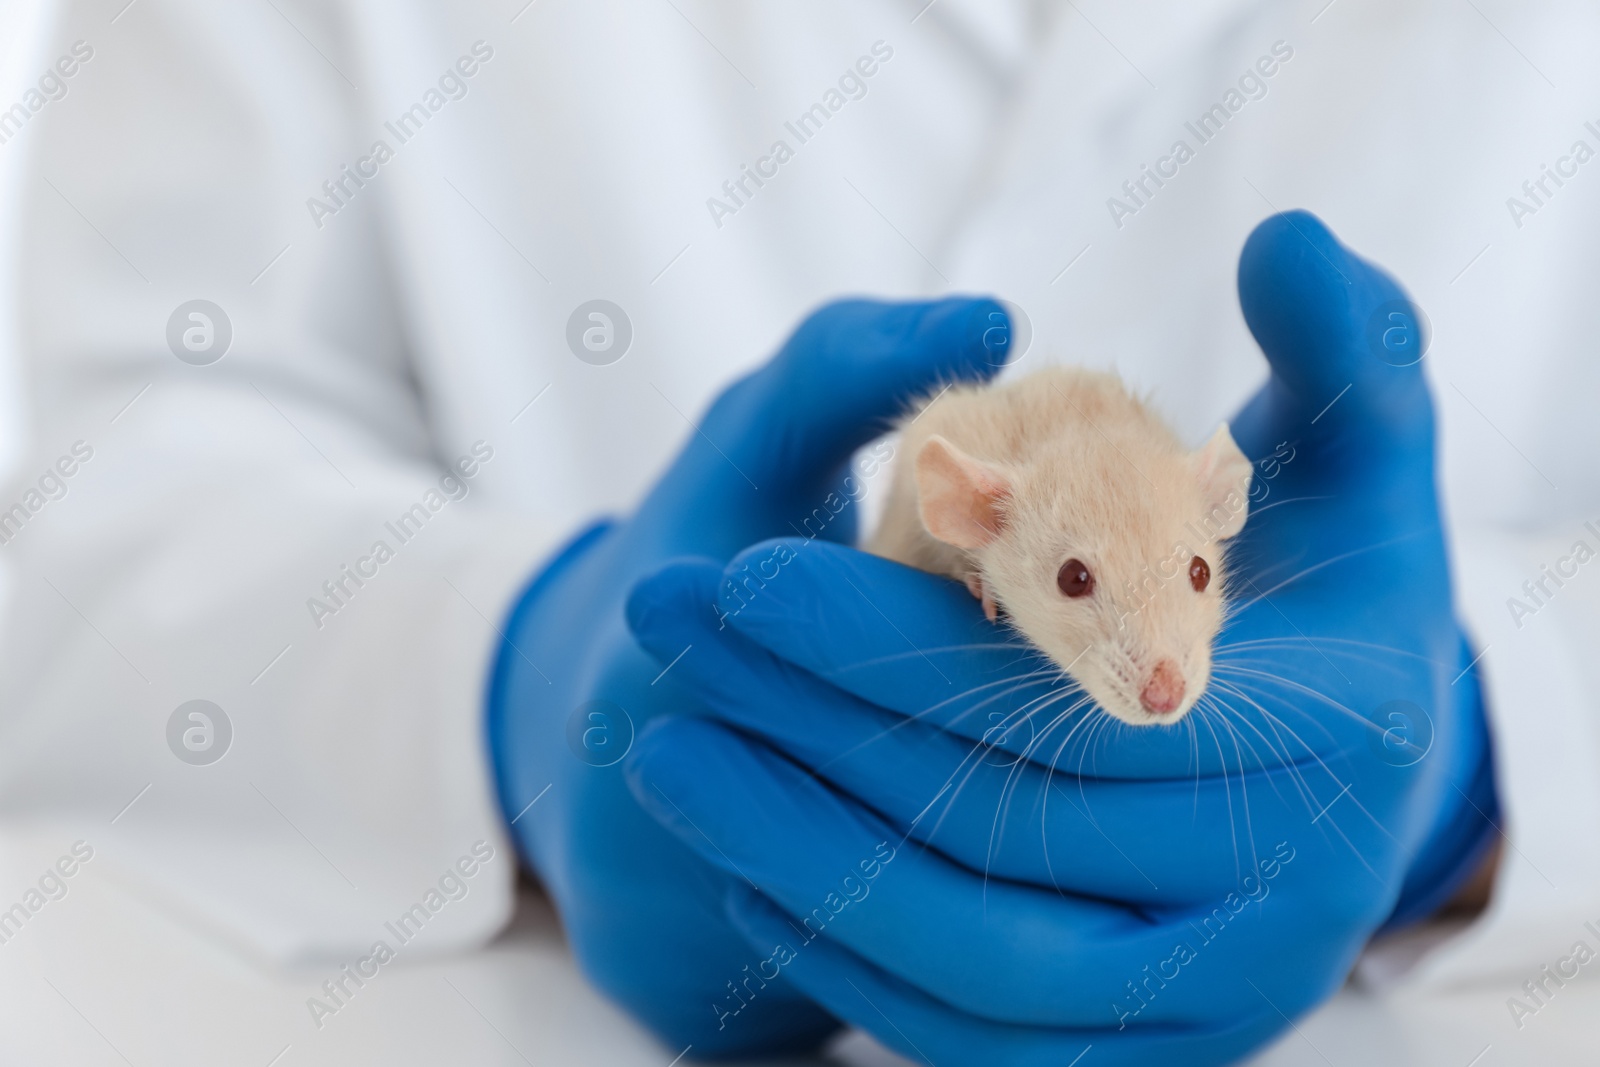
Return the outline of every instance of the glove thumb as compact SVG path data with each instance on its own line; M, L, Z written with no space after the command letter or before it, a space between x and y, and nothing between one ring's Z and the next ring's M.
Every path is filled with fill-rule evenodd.
M889 429L910 404L952 382L982 380L997 372L1010 350L1010 322L1001 304L989 298L954 297L932 302L892 303L854 299L826 305L805 321L770 362L729 388L718 398L646 506L677 533L671 539L676 550L726 558L757 539L794 534L839 480L854 451ZM829 538L849 538L854 516L828 530Z
M1434 414L1420 364L1427 342L1427 323L1394 279L1345 248L1317 217L1303 211L1292 211L1263 220L1246 241L1238 269L1238 289L1244 318L1271 365L1271 380L1234 423L1234 434L1247 455L1261 456L1286 441L1307 458L1284 469L1298 490L1371 500L1394 493L1432 500Z

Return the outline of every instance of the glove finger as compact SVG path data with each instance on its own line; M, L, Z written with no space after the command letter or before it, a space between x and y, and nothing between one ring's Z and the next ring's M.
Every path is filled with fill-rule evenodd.
M959 584L870 554L825 542L785 538L749 547L729 564L716 593L719 620L782 657L879 706L944 727L976 741L990 731L987 713L1001 700L1017 704L1065 695L1058 670L1016 635L987 621L975 600Z
M727 393L707 417L705 429L728 443L729 456L781 489L806 488L833 474L856 449L888 429L912 401L953 381L974 381L991 377L1005 362L1009 345L1009 321L1003 308L993 299L958 296L931 302L838 301L823 307L807 318L768 365Z
M876 705L1016 754L1053 759L1054 748L1037 748L1039 733L1054 723L1060 712L1076 703L1076 686L1049 660L1006 627L988 623L976 601L958 583L849 548L820 541L787 539L753 546L730 562L718 592L719 620L779 656ZM1182 725L1116 730L1116 744L1100 746L1085 773L1104 778L1158 779L1234 773L1288 759L1297 760L1334 747L1323 730L1303 729L1291 755L1243 750L1243 764L1196 744L1190 731ZM1232 637L1247 641L1257 631L1236 629ZM1238 713L1257 718L1256 710L1244 705Z
M1228 593L1234 620L1261 604L1282 624L1280 648L1298 646L1322 661L1300 680L1327 693L1349 691L1351 673L1341 657L1363 639L1371 652L1386 643L1413 662L1452 662L1458 653L1455 628L1446 611L1418 612L1419 604L1448 605L1451 595L1435 487L1433 406L1420 362L1426 332L1423 316L1390 276L1344 247L1317 218L1304 212L1290 212L1264 220L1245 243L1238 270L1239 299L1247 322L1271 364L1272 378L1234 421L1234 434L1247 454L1261 456L1251 499L1272 501L1254 509L1244 532L1229 544ZM1395 630L1396 619L1423 619L1443 625Z
M723 569L709 560L675 562L637 585L628 603L628 624L639 643L669 670L662 684L685 688L696 703L733 727L755 735L885 817L898 830L979 874L1125 902L1173 905L1220 898L1321 808L1342 786L1326 780L1313 764L1141 782L1084 777L1096 734L1088 707L1058 719L1048 711L999 729L1029 736L1028 759L883 710L774 655L731 628L719 629L713 600ZM1197 711L1191 744L1213 746L1236 764L1242 751L1259 756L1282 742L1240 717L1207 708ZM1182 834L1151 833L1151 827L1172 825L1177 813Z
M839 301L813 312L767 364L727 389L712 405L673 466L646 503L642 515L670 534L669 554L702 554L724 559L751 541L796 531L822 507L826 537L850 540L856 516L835 519L850 495L838 493L846 464L858 448L892 428L894 420L916 400L950 382L982 380L998 371L1009 350L1010 324L1002 305L989 298L953 297L933 302Z
M1233 433L1248 456L1271 454L1281 441L1304 456L1282 464L1285 489L1367 499L1425 486L1424 499L1432 499L1433 412L1420 361L1427 337L1423 318L1398 284L1386 273L1349 250L1312 214L1296 210L1267 218L1248 237L1238 266L1238 289L1243 316L1271 366L1271 381L1233 423Z
M1058 1067L1079 1063L1090 1049L1096 1049L1094 1063L1135 1067L1153 1063L1183 1063L1202 1067L1231 1063L1285 1026L1284 1021L1268 1008L1235 1021L1177 1028L1106 1025L1073 1029L1020 1026L977 1017L941 1002L797 922L762 895L741 885L729 890L727 909L731 922L763 958L756 967L761 974L781 973L834 1015L867 1032L906 1057L929 1064L947 1062L995 1064L999 1067Z
M1157 914L982 878L922 849L907 846L874 815L826 787L771 750L703 719L662 719L642 733L628 764L628 781L644 808L708 862L742 878L792 913L809 917L851 950L955 1007L995 1020L1034 1025L1096 1025L1106 1020L1106 1007L1145 966L1188 970L1140 1010L1141 1021L1203 1024L1220 1008L1249 999L1238 965L1253 958L1296 1008L1326 992L1326 975L1341 973L1349 937L1338 911L1308 911L1328 905L1317 893L1280 893L1254 911L1243 893L1230 896L1235 906ZM1187 967L1174 959L1179 943L1191 943L1214 910L1219 933L1210 949L1189 947ZM1298 948L1293 961L1260 949L1293 942ZM1244 916L1246 932L1226 938L1230 913ZM1299 927L1314 916L1327 921L1309 933Z

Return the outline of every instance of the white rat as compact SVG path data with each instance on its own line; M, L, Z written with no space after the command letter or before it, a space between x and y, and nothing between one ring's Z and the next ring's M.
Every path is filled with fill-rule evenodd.
M1173 724L1189 711L1210 681L1212 645L1224 617L1222 540L1236 535L1246 522L1252 467L1224 424L1197 452L1187 452L1167 426L1111 374L1052 367L1000 385L954 385L919 406L902 422L900 454L911 459L895 471L884 516L867 549L878 555L965 582L993 621L1002 608L1013 626L1071 675L1106 712L1131 725Z

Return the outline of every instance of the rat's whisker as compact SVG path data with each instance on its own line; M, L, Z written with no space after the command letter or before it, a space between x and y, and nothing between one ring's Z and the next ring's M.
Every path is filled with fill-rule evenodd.
M1400 648L1352 639L1336 635L1297 635L1286 634L1269 637L1256 638L1230 642L1221 642L1214 646L1219 649L1243 648L1267 645L1284 644L1300 645L1310 640L1331 644L1336 643L1354 645L1423 659L1427 658Z
M1311 818L1314 823L1324 816L1315 813L1319 811L1326 813L1326 806L1320 803L1314 793L1310 790L1309 783L1305 782L1303 774L1299 772L1296 764L1291 762L1284 765L1296 787L1300 791L1302 801L1305 805L1307 816ZM1376 872L1355 847L1353 843L1333 819L1329 819L1334 831L1345 843L1374 877L1378 877ZM1370 812L1355 797L1353 793L1346 794L1362 813L1387 836L1394 840L1393 835L1374 818ZM1242 697L1257 707L1268 720L1270 724L1276 722L1276 717L1254 702L1247 697ZM1334 785L1338 785L1342 791L1346 788L1332 772L1323 764L1323 770L1327 772ZM1249 722L1247 718L1238 714L1237 709L1228 709L1233 711L1243 724L1249 725L1260 734L1259 729ZM1277 788L1269 774L1266 778L1273 787L1279 798L1283 800L1282 793ZM1285 725L1284 728L1289 730L1292 735L1304 745L1304 741L1300 739L1294 731ZM1322 832L1325 840L1327 837L1327 830L1323 828ZM1274 733L1278 727L1274 724ZM1265 741L1265 736L1261 735ZM1321 763L1320 758L1317 763Z
M1309 548L1304 548L1293 555L1268 563L1263 563L1258 559L1241 559L1246 555L1245 546L1237 542L1228 544L1226 559L1228 565L1225 577L1224 594L1232 599L1246 593L1246 587L1267 580L1276 573L1290 570L1301 565L1309 553Z
M904 659L911 659L926 655L963 651L971 651L993 649L1009 649L1028 650L1032 646L1025 642L981 642L930 647L877 657L848 664L837 668L830 673L835 676Z
M1086 757L1095 752L1095 745L1117 720L1107 713L1093 718L1093 724L1085 738L1079 757L1077 774L1080 796L1086 811L1092 811L1092 807L1088 801L1084 786L1083 762ZM1097 754L1096 762L1091 765L1091 770L1097 770Z
M1201 775L1201 758L1199 748L1198 733L1192 716L1185 718L1191 741L1191 758L1193 762L1195 783L1191 821L1192 826L1197 820L1198 814L1198 800Z
M1311 714L1280 692L1273 691L1246 680L1240 679L1229 681L1219 678L1219 684L1227 684L1258 710L1277 736L1282 737L1279 728L1286 732L1305 750L1306 756L1326 769L1318 748L1309 743L1300 733L1254 698L1275 702L1296 715L1319 731L1328 748L1337 750L1338 739L1317 716ZM1294 763L1299 764L1301 760L1295 759Z
M1273 726L1274 738L1268 738L1255 723L1236 709L1224 704L1230 710L1240 717L1240 721L1250 726L1280 761L1282 766L1292 773L1299 773L1298 763L1277 728ZM1271 714L1243 689L1223 679L1212 679L1217 687L1222 691L1256 709L1265 718ZM1295 739L1305 748L1305 742L1295 733ZM1272 725L1269 719L1268 726Z
M1243 606L1247 608L1278 591L1320 570L1346 560L1428 534L1428 530L1418 530L1329 558L1300 571L1263 592L1258 592L1257 596Z
M1264 580L1275 572L1282 571L1299 565L1309 553L1309 548L1303 548L1295 554L1272 563L1252 569L1244 565L1242 561L1237 561L1234 557L1241 553L1242 546L1237 543L1229 545L1230 576L1240 582L1248 581L1252 577L1257 580Z
M1059 686L1037 697L1031 699L1011 712L996 726L985 732L979 743L994 748L1010 751L1004 748L1002 743L1008 734L1020 723L1030 721L1040 712L1063 700L1080 694L1076 687ZM1030 741L1023 746L1023 752L1018 758L1025 759ZM996 735L1000 740L992 743L986 739Z
M1345 645L1421 662L1438 667L1446 666L1431 657L1406 649L1343 637L1318 635L1309 637L1287 636L1276 638L1263 638L1215 645L1215 651L1231 651L1241 649L1302 648L1313 642L1322 646ZM1381 660L1369 660L1365 661L1383 665ZM1341 649L1334 649L1347 655L1354 654Z
M1276 735L1280 730L1285 732L1303 747L1311 761L1326 775L1331 782L1342 787L1343 782L1317 751L1305 741L1294 728L1260 704L1255 704ZM1310 790L1310 782L1306 780L1305 784ZM1300 761L1296 761L1296 765L1300 767Z
M1380 672L1398 681L1406 677L1411 670L1396 663L1377 660L1365 650L1333 649L1327 652L1314 646L1303 646L1296 649L1275 649L1269 648L1249 650L1214 660L1214 664L1219 663L1229 666L1251 666L1269 670L1277 668L1273 673L1280 673L1284 666L1282 659L1286 653L1300 653L1308 648L1330 664L1334 655L1344 661L1355 663L1372 672Z
M1219 678L1213 678L1217 692L1208 692L1195 707L1204 713L1201 717L1207 728L1211 729L1211 712L1215 712L1224 729L1228 731L1241 764L1240 785L1247 831L1251 844L1252 857L1255 857L1255 842L1251 820L1247 781L1243 768L1243 755L1240 746L1248 750L1264 778L1281 802L1288 803L1272 773L1272 767L1263 759L1260 751L1229 721L1230 717L1254 733L1271 752L1282 757L1279 765L1288 776L1309 817L1316 811L1315 796L1282 736L1278 734L1276 743L1253 721L1221 697L1222 692L1231 692L1261 713L1276 734L1278 729L1275 717L1247 694ZM1230 823L1234 818L1231 802L1231 787L1227 780L1226 757L1222 759L1225 790L1229 791ZM1315 753L1290 729L1290 733L1315 758ZM1196 804L1198 800L1198 778L1197 774Z
M923 839L931 841L937 834L945 818L954 807L956 802L967 785L983 764L984 757L995 750L995 746L985 741L979 741L974 743L960 764L951 774L940 792L941 797L959 775L961 781L955 785L933 826ZM1051 695L1038 711L1052 704L1069 698L1076 694L1060 692ZM1058 715L1057 721L1069 715L1072 709ZM1019 756L1016 763L1025 762ZM1071 707L1081 706L1081 701Z
M982 758L994 749L994 745L984 739L977 739L969 749L944 783L936 796L930 803L930 808L948 791L950 796L933 825L933 829L927 830L920 835L923 841L930 841L937 837L946 816L952 808L968 782L981 764ZM1033 699L1012 712L1010 717L1026 717L1035 712L1030 712L1029 705L1037 704L1041 707L1047 707L1054 702L1064 701L1067 697L1074 696L1074 692L1066 686L1054 686L1054 688ZM888 729L884 729L865 741L860 742L844 752L834 756L828 763L832 763L840 758L886 736L902 726L908 725L934 709L926 709L912 717L903 718ZM1028 675L1024 675L1024 681L1001 693L996 694L989 699L1002 699L1009 694L1029 686ZM995 683L985 683L968 690L968 694L995 685ZM1043 673L1054 673L1054 669L1039 669L1029 675L1043 675ZM918 818L918 822L927 814L925 810ZM1001 681L1014 681L1013 677ZM959 695L951 699L961 699Z
M1081 687L1074 684L1056 684L1037 696L1030 699L1002 719L1003 724L1030 718L1039 709L1033 705L1040 705L1063 696L1082 693ZM1008 690L1004 695L1009 695L1017 690ZM991 698L984 703L991 702L995 698ZM960 720L959 716L951 722Z
M1208 717L1204 710L1197 717L1211 735L1219 758L1219 765L1222 772L1223 782L1229 817L1230 833L1234 855L1236 881L1240 877L1239 852L1237 839L1236 818L1234 813L1231 787L1229 783L1226 764L1226 759L1215 730L1211 725Z
M974 712L1031 686L1043 684L1042 680L1057 672L1054 667L1042 667L1019 676L1014 676L975 686L920 711L909 717L913 720L919 720L955 702L971 696L983 690L1003 685L1012 684L1011 688L992 694L980 702L966 708L952 717L946 725L953 726ZM1059 685L1046 690L1046 695L1061 690Z
M1331 642L1325 646L1316 639L1307 637L1299 639L1284 639L1247 644L1242 643L1213 650L1223 661L1237 661L1240 655L1268 653L1303 653L1309 650L1325 657L1336 655L1384 669L1396 674L1413 669L1416 661L1439 667L1436 661L1417 654L1407 654L1400 650L1347 642Z
M914 717L921 717L975 694L999 686L1032 684L1035 680L1045 678L1054 673L1053 667L1043 666L1018 675L1012 675L977 684L929 706L916 713ZM1000 695L1006 695L1016 690L1012 689Z
M953 809L959 797L982 763L982 757L990 751L990 746L983 742L976 742L946 780L945 784L930 804L935 803L948 792L949 794L931 828L919 836L922 841L931 842L937 838L945 820Z
M1087 726L1089 731L1085 736L1093 733L1099 720L1104 716L1087 695L1083 695L1056 718L1032 747L1035 753L1042 747L1046 737L1073 715L1083 710L1078 719L1064 735L1044 769L1046 779L1052 779L1059 774L1058 767L1061 756L1077 735ZM1043 800L1048 804L1048 791Z
M1240 746L1241 737L1228 720L1227 716L1219 711L1218 720L1230 737L1238 763L1241 799L1245 825L1245 833L1251 856L1250 871L1255 872L1257 868L1259 857L1256 851L1248 788L1248 779ZM1252 754L1258 764L1261 762L1258 755L1252 749ZM1213 710L1220 708L1220 704L1215 704Z
M1224 670L1230 673L1249 676L1283 684L1300 692L1373 729L1380 729L1371 720L1340 702L1320 692L1294 680L1282 676L1245 667L1241 667L1230 664L1214 665L1214 669ZM1314 721L1314 717L1306 716Z
M1275 733L1280 725L1292 735L1312 755L1328 774L1333 783L1343 789L1345 785L1338 778L1305 743L1293 729L1284 724L1264 708L1255 704L1273 727ZM1399 839L1394 836L1359 800L1352 791L1349 795L1351 801L1362 814L1383 834L1398 843ZM1308 801L1308 814L1315 809ZM1307 800L1315 801L1314 793Z
M950 725L957 723L969 713L1035 684L1030 678L1035 675L1042 676L1052 672L1046 669L1040 669L1022 677L1022 681L1012 678L981 684L916 713L899 717L894 724L864 739L845 751L837 754L821 766L826 767L840 759L882 739L897 731L914 723L921 724L922 718L951 702L973 694L983 689L1013 681L1013 687L996 694L952 719ZM1058 687L1036 699L1042 699L1063 690ZM944 729L935 723L934 729ZM884 709L891 714L898 714L888 709Z
M1104 713L1094 705L1090 696L1084 694L1080 700L1073 705L1071 710L1087 707L1087 710L1064 736L1053 754L1048 766L1049 773L1063 773L1058 770L1058 764L1067 746L1081 730L1088 726L1088 731L1084 734L1085 739L1093 732L1100 718L1104 718Z
M1007 789L1014 793L1025 769L1039 767L1032 757L1052 731L1078 708L1089 700L1085 694L1062 712L1056 714L1048 725L1025 745L1022 752L1008 767L1008 774L1001 793L1001 805L1007 804ZM1074 694L1063 693L1049 703L1056 703ZM1000 818L1000 831L1003 836L1004 820L997 804L997 814ZM1035 710L1034 714L1048 707L1048 703ZM991 845L994 840L992 830Z
M819 772L831 766L838 761L886 738L898 731L915 723L921 725L920 719L934 709L927 709L914 715L901 716L891 725L870 735L848 748L834 755L813 769ZM991 699L1001 699L1033 683L1025 681L1015 685L1012 689L1001 692ZM950 699L959 699L978 690L999 683L986 683ZM896 713L888 709L882 709L894 716ZM933 729L941 729L936 725Z
M1255 684L1257 688L1299 710L1283 693L1274 693L1261 682L1276 683L1284 688L1309 697L1341 713L1366 722L1364 717L1336 699L1293 678L1274 672L1241 665L1233 660L1212 664L1217 672L1263 680Z
M985 901L988 881L994 859L1003 838L1010 803L1025 775L1038 766L1027 758L1029 752L1075 710L1087 701L1087 697L1081 697L1066 710L1056 715L1036 740L1025 747L1023 753L1007 766L1007 772L1002 784L991 826L983 872ZM1073 693L1058 693L1036 711L1041 711L1052 704L1068 699ZM975 762L962 784L963 788L982 761ZM949 804L944 811L950 811Z
M1323 495L1321 496L1307 496L1282 499L1260 508L1252 508L1250 517L1254 519L1260 515L1282 505L1301 502L1331 500L1336 498L1332 496Z
M1282 747L1281 754L1278 746L1253 722L1236 708L1218 698L1215 705L1226 715L1231 714L1241 724L1254 732L1279 761L1276 766L1286 773L1304 801L1309 802L1310 792L1298 767L1290 757L1287 747L1279 736L1278 742ZM1272 772L1274 768L1267 765L1253 746L1246 739L1245 743L1262 769L1262 775L1282 803L1288 803L1278 785ZM1241 694L1239 698L1253 704L1248 697Z
M995 746L985 739L990 732L986 732L985 737L975 740L955 769L951 773L935 798L935 801L949 791L957 776L962 775L963 768L968 768L960 783L955 786L955 792L951 794L951 799L946 803L944 811L948 812L952 804L984 756L993 750ZM1052 701L1066 698L1070 693L1058 689L1029 702L1030 704L1041 702L1046 706ZM882 736L914 720L906 719L897 724L888 731L882 731L878 736ZM934 829L929 835L930 839L936 833L944 815L940 815L940 820L936 822ZM968 767L969 761L973 761L970 769Z
M1032 739L1024 748L1023 757L1033 763L1038 764L1034 756L1043 746L1048 736L1073 713L1092 703L1092 698L1086 693L1073 694L1078 698L1063 711L1056 714L1049 724ZM1071 737L1070 730L1063 743ZM1085 715L1083 719L1090 719L1093 715ZM1074 728L1081 724L1081 720Z
M1239 719L1240 723L1255 729L1253 723L1219 694L1208 693L1207 697L1211 702L1210 706L1221 713L1224 717L1231 715ZM1275 761L1271 763L1263 759L1259 750L1244 735L1239 735L1235 740L1236 745L1243 744L1249 751L1252 758L1252 769L1264 772L1279 764ZM1279 754L1277 748L1263 735L1257 729L1257 734L1270 753L1276 758ZM1242 767L1242 754L1239 753Z
M1042 852L1045 864L1053 886L1057 889L1058 893L1062 891L1054 872L1050 856L1050 844L1048 834L1049 818L1048 814L1049 788L1059 774L1057 768L1060 758L1073 737L1083 725L1096 719L1098 710L1090 702L1087 696L1076 703L1062 716L1058 718L1058 722L1087 703L1090 707L1089 712L1082 716L1065 735L1053 754L1044 776L1044 782L1040 824ZM1080 776L1080 791L1082 781Z
M1383 880L1360 852L1338 824L1336 817L1329 814L1316 816L1313 821L1321 821L1335 832L1368 871L1382 883ZM1346 794L1351 802L1371 823L1392 840L1398 840L1372 814L1352 791ZM1347 787L1308 745L1306 750L1328 776L1332 783L1342 790ZM1289 727L1263 708L1260 708L1270 723L1280 725L1304 745L1304 741ZM1313 793L1311 799L1314 804L1316 799ZM1308 804L1308 815L1312 809ZM1326 840L1326 829L1323 834Z

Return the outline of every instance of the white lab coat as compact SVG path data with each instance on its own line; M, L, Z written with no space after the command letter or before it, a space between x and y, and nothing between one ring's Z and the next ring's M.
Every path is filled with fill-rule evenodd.
M1151 5L959 2L627 3L145 0L123 11L67 2L6 58L5 106L81 39L94 54L0 149L7 194L7 353L14 378L6 509L79 441L93 452L0 548L7 599L0 648L0 816L80 836L147 897L270 961L350 960L480 840L497 850L464 897L437 913L417 951L448 951L483 941L508 918L514 869L483 752L482 696L501 618L539 562L587 516L627 508L656 476L720 386L765 358L806 311L834 295L994 291L1025 308L1035 334L1024 365L1055 359L1119 368L1196 443L1258 385L1265 367L1238 313L1233 273L1242 239L1271 210L1306 206L1405 283L1431 317L1446 496L1464 613L1482 645L1510 843L1490 913L1409 972L1414 983L1529 972L1565 953L1600 904L1600 796L1600 563L1586 567L1519 629L1505 603L1600 520L1596 270L1600 161L1587 162L1519 219L1505 201L1591 133L1600 19L1585 5L1337 4L1218 0ZM201 768L174 758L165 731L174 707L198 697L221 705L235 729L227 756ZM175 307L199 297L225 309L234 339L221 362L193 367L173 357L164 331ZM635 336L620 362L595 367L567 350L567 316L594 297L623 306ZM1276 44L1292 53L1182 166L1159 161ZM403 143L389 127L479 43L478 60ZM429 490L476 443L492 451L459 501ZM838 88L839 108L804 143L786 126ZM348 564L375 573L339 603L324 592ZM421 502L427 525L401 546L386 525ZM1131 198L1143 164L1177 172ZM872 76L839 83L880 42ZM746 163L769 174L730 197Z

